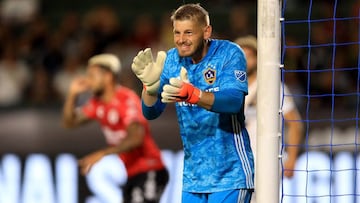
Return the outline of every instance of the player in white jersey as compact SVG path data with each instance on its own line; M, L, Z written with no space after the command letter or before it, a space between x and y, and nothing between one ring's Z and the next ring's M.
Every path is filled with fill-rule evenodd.
M256 160L256 135L257 133L256 128L257 124L256 113L256 105L257 83L257 42L256 37L250 35L248 36L236 38L235 42L244 50L246 56L247 62L247 67L249 91L248 95L245 101L245 105L246 127L249 133L250 138L251 142L251 146ZM289 178L293 176L295 164L300 150L300 145L302 141L303 135L303 125L300 121L301 118L297 108L294 101L292 97L286 96L280 99L282 107L282 112L284 116L285 123L286 129L285 135L287 146L285 149L286 156L285 161L283 166L284 168L283 175ZM291 95L286 85L281 85L281 89L279 91L285 95ZM255 202L255 197L253 194L252 202Z

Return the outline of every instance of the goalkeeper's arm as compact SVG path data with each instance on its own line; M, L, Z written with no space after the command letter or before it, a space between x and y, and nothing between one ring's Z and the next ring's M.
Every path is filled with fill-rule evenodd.
M142 111L145 118L149 120L152 120L158 117L162 113L166 106L164 103L162 103L158 97L158 96L148 94L146 90L143 90L142 95Z
M184 101L192 104L196 104L208 110L219 113L236 113L240 112L243 106L245 93L236 89L226 89L219 92L205 92L196 87L189 82L186 77L186 74L180 74L180 79L176 78L170 78L169 83L163 86L163 90L161 94L162 98L162 102L167 103L179 102Z
M243 92L230 89L226 90L225 90L213 93L209 92L202 92L202 94L197 104L198 105L210 111L216 112L219 113L237 113L241 111L244 101L245 95Z
M245 93L241 91L234 89L228 89L213 93L209 92L202 91L190 83L182 81L176 78L171 78L169 83L163 87L162 98L162 102L167 103L180 102L184 101L192 104L196 104L199 106L211 111L219 113L237 113L241 111L243 106Z
M192 104L196 104L199 106L211 111L219 113L237 113L241 111L243 106L245 94L237 89L226 89L219 92L207 92L203 91L191 84L188 78L187 71L183 66L180 71L180 79L176 78L170 78L169 83L163 86L163 89L161 94L162 98L162 102L167 103L177 102L184 101ZM154 104L156 100L148 100L148 102Z

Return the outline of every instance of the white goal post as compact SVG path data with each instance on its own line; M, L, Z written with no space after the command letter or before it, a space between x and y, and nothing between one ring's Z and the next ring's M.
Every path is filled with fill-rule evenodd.
M280 106L280 72L281 34L280 20L281 0L258 0L257 16L258 18L257 26L258 52L258 65L257 80L258 84L257 97L257 147L256 152L257 156L255 166L255 181L256 203L279 203L279 158L280 128L280 118L279 114Z

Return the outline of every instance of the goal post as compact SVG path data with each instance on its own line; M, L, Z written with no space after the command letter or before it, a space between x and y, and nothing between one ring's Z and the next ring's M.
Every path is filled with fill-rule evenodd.
M279 164L280 132L280 118L279 114L280 104L280 73L281 33L280 20L281 0L258 0L257 16L258 18L257 26L258 54L258 59L257 81L258 85L257 94L257 141L255 171L255 181L256 203L279 203L279 184L280 180L279 173Z

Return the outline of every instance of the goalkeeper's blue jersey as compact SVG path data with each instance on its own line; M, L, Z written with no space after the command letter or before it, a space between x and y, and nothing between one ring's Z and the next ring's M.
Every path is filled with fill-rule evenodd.
M196 105L183 102L177 102L176 107L181 137L183 142L184 154L183 190L189 192L197 192L204 193L243 188L253 188L254 164L248 133L244 125L244 116L243 109L239 112L233 114L217 113L207 110ZM220 92L228 91L235 94L241 92L246 95L248 90L246 72L246 62L244 54L240 47L230 41L214 39L210 41L210 46L207 54L198 64L193 64L190 57L180 58L176 49L174 48L168 51L167 56L161 78L161 83L159 91L161 91L164 84L168 84L171 77L179 77L181 67L186 68L190 82L196 87L204 91L222 93Z

